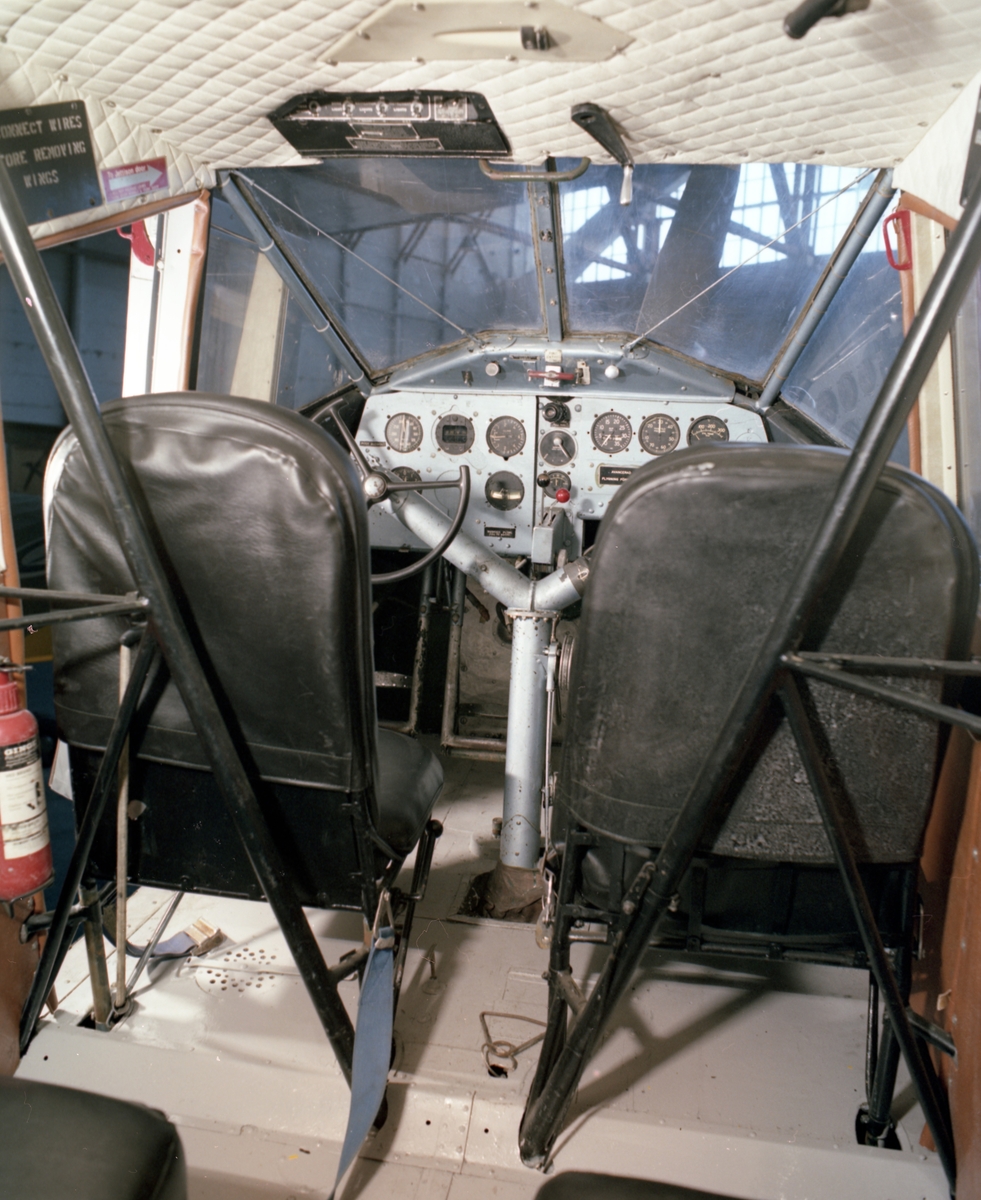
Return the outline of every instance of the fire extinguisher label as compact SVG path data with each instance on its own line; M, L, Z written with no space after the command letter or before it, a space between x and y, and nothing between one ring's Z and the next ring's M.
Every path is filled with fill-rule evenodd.
M4 857L8 860L30 856L48 845L50 839L47 820L40 750L37 738L26 742L4 748L0 768L0 822Z

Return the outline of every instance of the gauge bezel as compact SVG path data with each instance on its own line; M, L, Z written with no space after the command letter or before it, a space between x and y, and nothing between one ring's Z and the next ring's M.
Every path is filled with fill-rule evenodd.
M707 442L725 443L730 440L730 431L727 423L722 418L710 413L694 419L689 426L686 439L689 446L703 444ZM716 422L725 432L725 437L718 437L700 438L693 442L693 433L697 427L708 421Z
M658 456L674 451L681 443L682 434L679 422L668 413L658 412L646 417L641 424L638 431L638 442L642 450L654 456ZM645 431L654 420L664 420L670 422L674 429L674 440L672 445L665 449L653 449L645 443Z
M590 429L590 437L593 445L597 452L602 454L613 455L625 452L629 447L634 435L632 424L627 416L614 410L610 410L597 415ZM597 427L604 421L611 418L623 423L628 432L627 439L621 447L611 450L599 445L596 436Z
M442 452L455 456L465 454L472 448L475 438L475 431L472 419L464 414L456 412L451 412L439 417L434 427L433 436L437 446ZM442 433L447 422L455 426L462 424L466 427L467 434L465 442L447 445L442 439Z
M548 498L554 500L557 492L561 487L571 491L572 487L572 480L570 475L558 468L554 468L548 471L549 481L543 489L544 495ZM557 476L562 478L557 479Z
M506 461L518 456L522 453L527 443L527 433L524 422L519 418L510 414L502 414L495 417L489 422L485 435L486 442L490 452ZM502 422L512 422L520 429L521 442L517 449L509 454L504 454L494 446L491 440L491 431Z
M399 412L391 416L386 423L384 433L386 445L395 453L405 454L412 453L420 448L424 437L424 430L421 420L413 414L408 412ZM401 418L405 418L414 423L418 431L418 437L408 449L402 449L394 444L389 435L389 430L393 422Z
M540 460L548 466L558 468L563 467L575 461L578 453L578 444L573 434L564 428L553 427L542 434L539 440L538 453ZM546 438L554 438L559 436L565 444L566 440L572 444L572 454L561 462L551 462L542 451L542 447Z
M422 482L421 474L413 468L404 465L400 465L392 468L392 472L403 482Z
M486 480L484 490L485 500L489 507L498 512L510 512L520 507L524 501L526 492L524 483L515 472L503 469L491 474ZM489 495L493 483L505 476L510 480L516 482L520 492L518 499L507 504L495 503Z

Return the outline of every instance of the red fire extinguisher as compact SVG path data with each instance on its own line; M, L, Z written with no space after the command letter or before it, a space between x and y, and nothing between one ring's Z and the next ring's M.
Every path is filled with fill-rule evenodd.
M18 687L7 671L0 671L0 902L11 902L38 892L51 882L54 874L46 807L37 721L33 715L21 707Z

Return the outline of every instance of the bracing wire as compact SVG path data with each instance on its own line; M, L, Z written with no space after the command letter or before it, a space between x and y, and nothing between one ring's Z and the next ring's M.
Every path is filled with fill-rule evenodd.
M802 225L824 207L831 203L873 173L873 169L869 168L836 192L832 194L792 225L786 228L776 237L758 248L746 258L641 334L637 336L623 346L623 351L627 352L649 336L661 326L671 320L686 308L700 299L764 251L785 238L787 234Z
M378 275L441 320L466 337L472 336L467 330L457 324L400 284L342 242L325 231L301 213L293 209L281 199L262 187L242 172L236 172L253 190L262 194L282 207L294 217L305 224Z

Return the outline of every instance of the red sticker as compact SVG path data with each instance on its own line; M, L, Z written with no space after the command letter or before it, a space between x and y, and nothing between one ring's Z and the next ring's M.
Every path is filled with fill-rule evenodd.
M124 200L147 193L168 188L167 162L164 157L101 170L104 195L107 203Z

